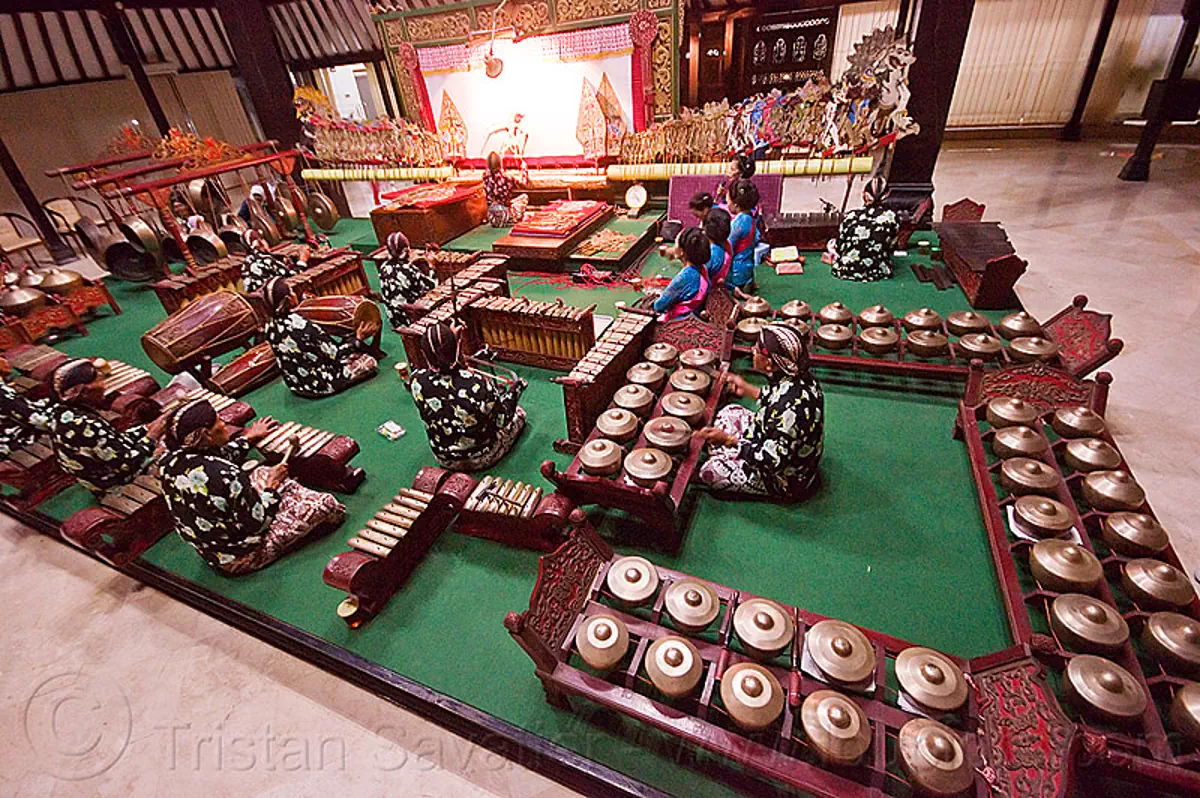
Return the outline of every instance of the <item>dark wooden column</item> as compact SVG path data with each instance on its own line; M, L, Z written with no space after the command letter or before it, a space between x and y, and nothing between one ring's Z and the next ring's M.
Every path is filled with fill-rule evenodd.
M67 263L76 260L74 252L58 233L27 182L7 147L2 137L0 137L0 167L25 207L30 218L35 224L55 263Z
M389 73L382 59L370 62L375 77L384 103L384 110L388 117L394 118L396 115L391 95L390 87L387 82L389 78Z
M277 140L282 148L289 148L302 141L300 124L296 117L292 100L293 85L274 36L272 25L263 0L215 0L215 5L222 19L239 73L245 84L266 138Z
M129 31L122 4L109 2L104 2L99 9L107 31L113 43L116 52L123 65L127 67L151 115L160 134L166 136L171 126L166 114L154 91L143 65L140 53Z
M913 51L916 59L910 71L910 87L912 94L908 106L910 114L920 124L920 133L897 142L890 172L890 191L888 204L896 208L911 210L934 191L932 177L942 142L975 0L922 0L917 19Z
M1122 168L1119 174L1121 180L1143 182L1148 180L1152 155L1162 131L1168 120L1170 108L1169 97L1172 91L1172 84L1181 79L1200 31L1200 0L1190 0L1183 9L1184 23L1177 39L1165 80L1167 84L1147 114L1147 120L1135 151Z
M1082 121L1093 85L1098 72L1119 4L1119 0L1106 0L1076 102L1072 115L1060 135L1060 139L1066 141L1080 141Z

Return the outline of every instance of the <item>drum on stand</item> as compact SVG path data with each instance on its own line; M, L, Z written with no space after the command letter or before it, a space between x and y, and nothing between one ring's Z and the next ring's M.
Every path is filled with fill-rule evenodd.
M205 358L217 356L244 345L258 332L261 320L251 302L244 295L228 291L218 291L200 297L149 330L142 337L142 345L150 359L167 373L177 374L199 363Z

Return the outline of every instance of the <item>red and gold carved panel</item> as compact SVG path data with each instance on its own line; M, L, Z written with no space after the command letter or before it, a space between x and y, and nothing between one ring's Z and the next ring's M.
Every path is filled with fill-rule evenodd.
M654 92L654 114L659 115L669 115L674 111L673 90L673 56L671 21L660 18L657 35L652 46L651 64Z
M509 3L500 11L497 28L513 26L518 36L533 34L545 31L551 27L550 9L548 0L537 0L533 2ZM477 28L490 29L492 25L492 15L496 5L478 6L475 11Z
M466 38L471 28L470 16L465 10L443 13L415 15L405 18L409 41L417 43Z
M601 18L630 13L640 9L640 0L557 0L555 7L558 23Z

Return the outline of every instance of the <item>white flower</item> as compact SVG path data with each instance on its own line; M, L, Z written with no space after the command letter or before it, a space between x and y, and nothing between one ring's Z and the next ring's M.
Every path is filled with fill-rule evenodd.
M265 509L262 502L256 502L252 510L252 517L257 521L262 521L265 517Z
M790 434L794 429L797 418L796 414L791 408L787 408L781 413L780 426L781 431Z
M236 498L242 491L242 485L240 481L235 479L229 483L229 492L232 497Z
M210 500L214 507L223 512L227 510L228 505L225 498L218 496L211 496Z
M278 348L281 353L290 354L298 352L299 348L295 341L290 338L286 338L278 344Z
M219 563L223 565L228 564L236 560L238 558L233 555L225 553L218 553L217 558Z
M65 457L60 454L59 458L59 465L66 470L74 472L78 472L83 470L83 466L78 462L67 457Z
M208 494L207 485L208 477L205 471L200 467L196 467L189 471L185 477L185 481L181 488L190 492Z
M61 415L59 420L63 423L70 423L75 420L75 416L72 411L66 409Z
M205 532L211 531L213 528L213 524L205 519L203 518L196 518L196 525L199 530Z
M109 462L116 459L117 453L111 448L103 445L96 447L95 451L96 457L103 462Z
M88 426L83 429L82 433L83 437L87 438L91 438L95 436L95 431L92 427Z
M243 542L247 544L256 544L262 541L262 535L253 535L245 538Z
M428 407L432 410L436 412L440 410L442 406L441 400L435 397L428 400Z
M320 348L325 354L331 358L337 357L337 349L336 345L329 341L321 342Z

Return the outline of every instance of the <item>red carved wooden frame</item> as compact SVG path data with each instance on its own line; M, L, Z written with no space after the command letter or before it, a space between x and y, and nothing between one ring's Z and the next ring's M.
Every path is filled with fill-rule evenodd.
M1066 371L1074 376L1086 376L1115 357L1122 351L1124 344L1122 340L1111 336L1111 315L1085 309L1088 300L1087 296L1082 294L1075 297L1071 306L1061 311L1043 324L1043 335L1059 345L1058 360Z
M975 202L967 197L943 206L942 221L981 221L987 205Z

